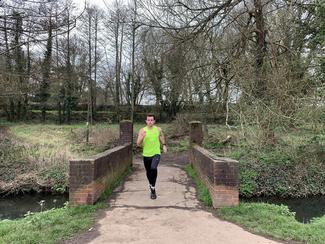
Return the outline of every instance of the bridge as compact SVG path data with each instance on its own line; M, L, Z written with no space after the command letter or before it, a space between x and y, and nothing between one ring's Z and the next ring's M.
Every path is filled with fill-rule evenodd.
M278 243L274 241L251 233L234 224L218 219L211 210L205 207L197 200L195 185L183 169L186 164L191 163L198 173L202 181L208 186L214 208L239 204L238 189L239 185L238 174L238 162L230 159L216 157L201 147L203 135L201 122L190 122L190 147L189 152L176 154L163 154L158 170L157 189L157 200L151 200L149 196L149 189L141 157L132 155L132 146L133 126L130 121L122 121L120 125L120 146L88 159L72 160L70 164L70 204L93 204L104 190L132 164L134 169L133 173L127 177L123 184L116 189L108 200L109 208L104 210L99 210L95 226L85 233L80 234L65 243L186 243L224 243L228 244Z

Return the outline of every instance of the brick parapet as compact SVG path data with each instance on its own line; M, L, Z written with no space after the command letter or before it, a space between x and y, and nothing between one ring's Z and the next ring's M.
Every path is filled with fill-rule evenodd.
M199 121L192 121L190 122L189 123L190 127L190 131L189 140L191 146L193 144L202 145L203 140L202 123Z
M220 157L215 156L207 150L200 146L196 144L192 144L190 150L190 161L194 168L198 174L199 178L205 183L209 190L212 200L213 207L216 208L228 206L233 206L239 204L239 165L238 161L232 159Z
M69 202L74 205L77 204L94 204L98 199L104 190L108 188L132 163L132 146L130 143L125 145L116 147L94 156L87 159L75 160L70 160L69 183Z
M132 121L128 120L122 120L120 123L120 133L119 144L122 145L124 144L133 143L133 125Z

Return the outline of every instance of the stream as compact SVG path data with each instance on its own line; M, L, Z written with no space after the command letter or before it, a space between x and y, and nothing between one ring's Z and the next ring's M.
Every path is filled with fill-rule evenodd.
M13 219L22 218L28 211L33 212L38 212L43 211L54 208L60 208L64 206L64 203L68 201L68 194L62 195L36 194L16 195L9 197L4 198L0 198L0 220L5 219ZM280 205L280 204L287 205L290 210L291 211L296 213L295 218L300 222L304 223L308 223L312 218L317 217L321 217L325 215L325 196L317 196L315 197L292 199L266 198L261 197L257 198L241 199L241 201L248 202L263 202L275 204Z
M47 210L54 208L60 208L64 206L64 203L68 201L68 194L62 195L40 194L34 193L36 194L15 195L8 197L4 198L0 198L0 220L7 219L15 219L23 217L28 211L33 212L39 212Z
M270 198L263 197L247 199L241 199L241 201L250 202L263 202L273 204L282 205L280 204L287 205L290 211L296 213L295 216L296 220L303 223L309 223L312 218L317 217L321 217L325 215L325 196L317 196L313 197L303 198L292 199Z

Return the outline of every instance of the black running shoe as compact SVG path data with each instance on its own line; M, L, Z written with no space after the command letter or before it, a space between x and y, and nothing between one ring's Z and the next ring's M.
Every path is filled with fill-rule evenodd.
M151 191L150 198L152 199L156 199L157 197L155 189L156 188L150 187L150 193Z
M151 199L156 199L157 197L156 193L154 192L156 191L152 192L151 193L151 197L150 195Z

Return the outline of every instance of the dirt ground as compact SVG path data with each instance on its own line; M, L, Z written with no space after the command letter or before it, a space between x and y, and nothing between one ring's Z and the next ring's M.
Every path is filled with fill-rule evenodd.
M0 125L0 142L5 139L5 138L7 135L8 131L8 127L6 126L4 126Z
M250 244L257 243L264 244L280 243L275 241L253 234L234 224L219 219L201 205L196 196L196 191L192 181L183 169L184 164L188 163L187 155L185 153L176 155L164 155L158 169L158 177L156 186L157 190L157 199L152 201L149 197L149 191L144 169L141 158L137 157L134 161L135 171L126 180L122 186L118 187L108 201L110 207L105 210L99 210L95 225L88 231L80 234L69 240L64 242L64 244L101 243L195 243Z

